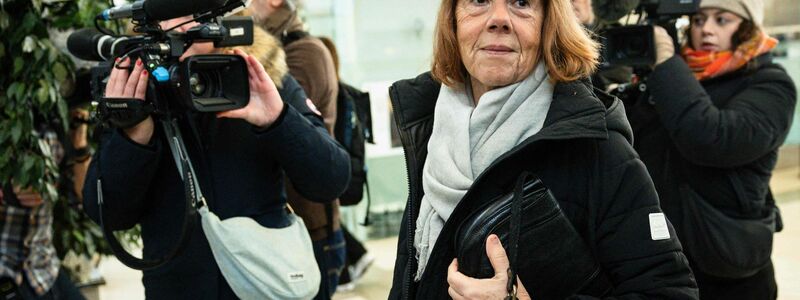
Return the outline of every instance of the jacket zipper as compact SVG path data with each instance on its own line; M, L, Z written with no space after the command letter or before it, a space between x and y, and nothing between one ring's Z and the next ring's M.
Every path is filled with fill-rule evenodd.
M413 241L415 237L415 232L413 231L414 211L414 206L413 202L417 199L413 185L412 174L416 174L416 162L411 158L409 153L416 153L415 146L406 134L403 129L398 127L398 134L404 147L403 148L404 158L406 162L408 189L409 198L407 202L407 211L408 209L407 222L407 250L409 254L407 260L405 273L407 277L403 281L403 289L400 296L405 299L410 299L410 283L414 280L412 272L416 272L413 267L415 260ZM390 87L389 95L391 103L396 104L393 95L395 91L393 87ZM400 120L398 110L395 105L394 113L395 120Z

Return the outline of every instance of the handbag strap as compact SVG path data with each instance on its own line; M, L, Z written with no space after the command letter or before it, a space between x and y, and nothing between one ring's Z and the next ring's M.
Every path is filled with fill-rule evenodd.
M99 219L103 234L115 256L125 265L131 268L139 270L149 270L157 268L165 264L179 254L189 241L191 231L195 225L198 205L207 205L198 181L179 129L175 120L161 121L177 168L184 183L185 193L184 217L181 227L181 234L176 244L163 257L151 259L138 258L130 254L120 243L114 235L112 230L106 226L104 221L107 217L103 209L104 204L102 186L102 175L97 179L97 193L99 213Z
M514 194L511 206L511 219L509 225L508 255L509 261L508 275L507 292L506 300L517 299L517 274L516 269L518 257L518 250L521 225L522 206L525 183L529 177L533 175L531 172L523 171L517 179L514 189Z

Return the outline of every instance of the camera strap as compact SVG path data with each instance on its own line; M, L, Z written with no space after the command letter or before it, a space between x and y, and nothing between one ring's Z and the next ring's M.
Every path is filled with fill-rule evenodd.
M100 223L104 236L113 252L120 262L131 268L139 270L149 270L157 268L170 261L182 251L189 239L197 218L197 209L203 205L207 205L198 181L178 126L176 121L173 119L160 121L163 126L177 169L184 183L185 193L184 217L181 228L181 234L176 245L166 252L165 256L158 258L150 259L134 257L123 247L114 235L112 230L104 224L105 215L103 209L102 179L98 179L97 183L98 203L100 219Z

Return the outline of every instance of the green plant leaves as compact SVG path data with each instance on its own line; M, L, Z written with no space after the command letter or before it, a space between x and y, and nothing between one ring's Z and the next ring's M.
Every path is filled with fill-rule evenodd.
M52 71L57 81L60 82L64 81L67 77L67 71L64 65L58 62L57 62L52 66Z
M67 103L61 94L61 84L73 76L75 67L68 55L57 48L50 39L49 30L77 28L93 26L94 16L107 6L106 1L86 0L58 1L44 0L0 0L0 60L3 69L0 78L0 183L12 177L15 184L30 186L54 205L54 235L52 240L61 258L69 250L90 256L96 251L102 254L111 254L110 249L103 239L101 230L83 213L71 192L71 185L59 180L70 177L69 169L59 169L59 162L54 159L50 144L41 139L38 120L53 120L50 128L65 137L68 128ZM137 240L139 235L137 230L124 235L126 240ZM106 22L110 26L114 26L115 22Z
M17 77L20 73L22 70L24 66L24 61L22 57L16 57L15 59L14 57L13 67L12 76Z
M17 124L11 128L12 145L13 144L17 144L19 141L21 137L22 131L22 125L20 121L21 120L17 120Z

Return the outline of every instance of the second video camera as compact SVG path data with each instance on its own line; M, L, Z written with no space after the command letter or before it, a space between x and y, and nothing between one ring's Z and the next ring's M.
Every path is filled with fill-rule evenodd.
M674 25L675 20L685 15L691 15L697 12L700 0L642 0L635 11L640 15L647 14L645 22L639 21L637 25L630 25L611 28L606 29L603 35L604 39L603 56L604 63L611 65L621 65L637 67L654 65L656 56L653 25Z

